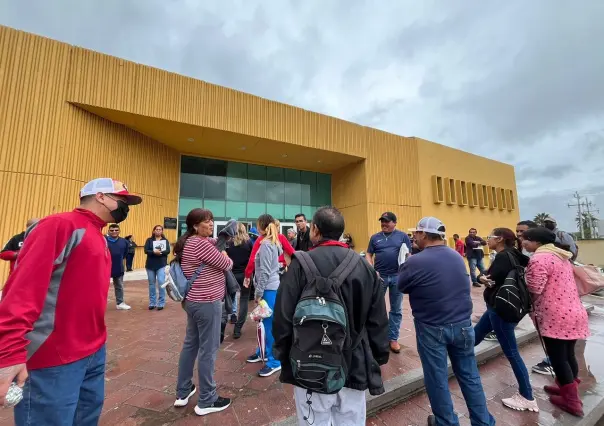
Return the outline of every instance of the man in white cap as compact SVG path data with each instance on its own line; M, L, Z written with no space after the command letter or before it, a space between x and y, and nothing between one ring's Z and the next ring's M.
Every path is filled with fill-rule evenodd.
M90 426L98 424L104 400L106 326L104 321L111 270L111 258L102 230L108 223L119 223L126 219L130 206L140 204L143 199L129 193L124 183L101 177L87 183L80 192L80 206L73 211L49 216L28 229L14 270L5 286L3 299L0 305L0 407L3 403L12 381L23 387L23 400L14 408L15 425L73 425Z
M474 332L471 320L473 307L463 258L456 252L445 244L445 226L439 219L432 217L424 217L414 230L414 238L421 251L402 264L398 282L401 292L409 294L412 311L415 321L417 347L424 373L424 381L434 415L429 416L428 425L445 425L460 424L454 409L448 385L448 370L447 357L450 358L453 370L463 392L473 425L494 425L495 421L488 409L474 353Z
M557 228L557 224L556 219L551 216L547 216L543 221L544 227L548 229L553 232L556 236L556 242L561 245L565 249L569 251L573 254L572 260L576 259L578 253L576 244L572 236L568 233Z

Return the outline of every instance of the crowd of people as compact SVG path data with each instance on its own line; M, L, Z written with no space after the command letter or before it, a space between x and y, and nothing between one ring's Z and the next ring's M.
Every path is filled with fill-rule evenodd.
M167 299L163 285L170 251L190 282L182 307L188 320L178 366L175 407L185 407L196 393L195 414L203 416L227 409L232 401L218 394L214 378L215 362L229 320L234 326L233 339L240 339L247 318L249 299L270 309L271 314L262 320L264 341L246 360L261 365L257 374L264 378L279 372L281 382L293 385L299 425L366 424L366 393L377 395L385 392L380 366L388 363L391 353L400 354L399 332L401 327L403 294L409 295L425 386L433 412L426 422L436 425L458 425L448 385L448 358L461 388L473 425L493 425L496 421L489 412L473 348L487 338L498 340L518 382L518 393L501 401L507 407L521 411L538 411L527 368L519 352L514 331L519 321L512 321L499 309L502 291L515 276L517 289L525 289L532 302L531 316L542 337L548 357L533 369L549 371L557 380L545 389L552 403L575 416L583 415L574 345L589 336L587 317L575 284L571 260L577 257L577 246L569 235L557 229L555 219L548 217L543 228L528 220L518 223L516 229L496 228L484 240L473 227L464 240L453 234L454 248L448 247L446 226L434 216L421 219L410 235L397 229L397 216L387 211L378 218L382 230L370 238L365 258L355 253L341 212L333 206L320 207L309 222L304 214L295 215L296 228L281 235L279 221L264 213L250 230L242 223L224 251L216 247L213 212L198 207L186 216L186 231L172 247L158 224L144 245L149 286L149 310L163 310ZM131 206L141 204L141 197L130 194L123 183L102 177L85 184L80 193L80 206L73 211L30 221L27 230L12 243L16 248L4 256L13 263L0 305L0 405L13 381L23 388L23 399L14 407L16 425L97 425L103 407L106 329L104 319L110 277L114 287L117 310L129 310L123 291L124 272L131 269L134 240L120 238L120 225L127 217ZM476 324L472 324L472 287L483 287L486 310ZM231 271L239 285L239 292L229 292L224 272ZM494 255L487 269L484 263L486 246ZM109 224L107 236L101 232Z

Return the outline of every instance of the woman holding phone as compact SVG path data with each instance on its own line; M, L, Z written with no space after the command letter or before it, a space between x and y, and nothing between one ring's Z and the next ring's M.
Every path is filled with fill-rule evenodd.
M149 287L149 310L157 309L159 311L163 310L165 305L165 289L161 287L165 280L165 267L167 264L167 259L170 252L170 245L167 239L163 233L163 227L157 224L153 229L152 236L146 240L144 248L147 258L145 267L147 272ZM159 292L159 298L156 297Z
M534 398L527 368L519 352L514 330L518 323L505 322L494 309L496 295L500 287L504 284L509 272L518 266L526 267L529 259L516 248L516 234L509 228L495 228L488 237L487 241L489 249L497 253L486 274L479 275L478 281L485 285L484 298L488 308L475 327L475 345L480 344L487 334L494 331L503 351L513 370L519 386L519 392L510 398L503 399L502 403L509 408L520 411L540 411Z

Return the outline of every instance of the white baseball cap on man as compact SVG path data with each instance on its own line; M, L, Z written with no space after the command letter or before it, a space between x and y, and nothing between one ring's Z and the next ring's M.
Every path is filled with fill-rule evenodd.
M444 238L446 235L446 229L443 223L438 219L434 217L425 217L420 220L415 228L409 229L409 231L414 232L422 232L439 235Z
M98 178L88 182L80 191L80 198L91 195L96 195L97 193L110 194L114 194L124 198L125 202L129 205L137 205L142 202L142 198L136 195L130 194L125 184L119 181L108 178Z

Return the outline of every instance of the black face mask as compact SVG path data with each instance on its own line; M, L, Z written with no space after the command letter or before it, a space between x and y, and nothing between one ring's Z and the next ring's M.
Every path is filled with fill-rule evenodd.
M129 212L129 208L128 204L123 201L119 200L115 200L117 201L117 208L114 210L110 210L110 213L115 223L119 223L124 221L127 217Z

